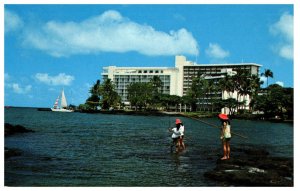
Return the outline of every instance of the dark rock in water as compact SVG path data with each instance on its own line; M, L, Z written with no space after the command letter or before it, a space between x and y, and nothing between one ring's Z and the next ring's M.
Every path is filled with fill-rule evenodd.
M232 157L228 160L217 160L216 167L212 170L205 173L204 176L217 181L224 186L293 186L293 158L274 157L268 156L268 152L263 150L245 150L244 155L240 155Z
M20 125L15 125L15 126L8 123L5 123L5 136L14 135L12 134L21 133L34 132L33 130L27 129L24 127Z
M16 156L20 156L22 153L22 151L18 149L13 148L9 148L5 147L5 159Z

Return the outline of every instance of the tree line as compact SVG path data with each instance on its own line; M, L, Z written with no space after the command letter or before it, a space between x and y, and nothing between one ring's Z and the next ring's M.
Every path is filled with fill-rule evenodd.
M188 111L218 112L225 107L229 109L231 115L241 114L246 112L251 113L254 111L261 111L265 117L279 116L283 118L292 118L293 114L293 88L284 88L276 84L268 85L268 78L273 76L272 70L266 70L261 75L267 77L267 89L260 88L263 83L258 75L250 75L248 70L237 69L235 75L226 75L221 78L215 79L211 79L207 76L199 74L197 77L193 78L192 83L185 96L180 97L175 95L163 94L163 83L158 76L154 76L149 82L138 82L132 83L127 86L127 99L130 103L131 110L168 110L176 108L188 108ZM89 90L90 95L85 104L81 104L79 108L85 110L108 110L114 108L124 108L120 95L116 92L114 83L110 79L106 79L102 84L99 79ZM221 98L225 91L228 95L226 100ZM251 96L251 102L246 105L247 99Z

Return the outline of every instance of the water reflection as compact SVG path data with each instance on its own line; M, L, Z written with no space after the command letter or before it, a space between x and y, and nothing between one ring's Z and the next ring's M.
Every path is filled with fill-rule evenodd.
M187 172L189 169L190 158L189 157L185 155L187 151L185 150L183 150L176 153L172 153L172 155L171 153L172 159L173 164L175 164L176 171L180 173Z

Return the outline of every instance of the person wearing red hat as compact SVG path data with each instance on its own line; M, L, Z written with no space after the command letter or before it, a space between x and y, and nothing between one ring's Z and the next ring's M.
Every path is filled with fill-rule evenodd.
M226 115L228 114L220 114L218 115L221 120L229 120L228 116Z
M183 150L185 149L185 145L183 140L184 138L184 133L185 129L183 123L179 120L181 119L176 119L175 123L177 128L179 127L180 136L179 139L179 147Z
M173 142L172 146L171 147L171 151L172 149L175 144L176 148L176 152L178 152L180 148L183 149L185 149L185 145L183 141L184 135L184 126L180 119L176 119L175 122L176 127L172 128L173 129L169 128L170 133L171 132L173 132L172 136Z
M223 158L222 156L221 160L226 160L230 158L230 141L231 137L230 128L230 124L228 116L225 114L219 114L219 118L221 121L222 122L221 133L220 139L222 140L223 150Z

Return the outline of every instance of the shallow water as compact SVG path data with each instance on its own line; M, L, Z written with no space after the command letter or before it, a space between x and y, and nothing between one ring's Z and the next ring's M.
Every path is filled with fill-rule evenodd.
M12 186L217 186L217 183L203 177L203 173L214 168L216 160L222 155L221 144L219 138L219 130L197 121L186 118L181 118L185 126L186 132L185 136L187 148L185 152L178 154L170 153L171 138L167 128L174 124L176 117L160 116L139 116L96 114L50 112L37 111L33 108L10 108L5 110L5 123L18 124L37 131L33 133L19 134L5 138L5 147L22 149L23 155L5 159L5 186ZM233 135L231 142L232 148L232 155L234 158L234 148L266 148L271 155L278 156L293 157L293 124L240 120L232 120L232 131L247 136L248 140ZM219 125L218 119L202 119L207 122Z

